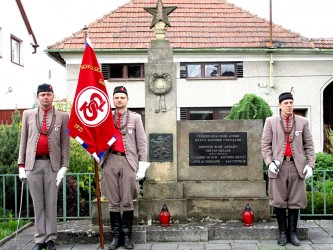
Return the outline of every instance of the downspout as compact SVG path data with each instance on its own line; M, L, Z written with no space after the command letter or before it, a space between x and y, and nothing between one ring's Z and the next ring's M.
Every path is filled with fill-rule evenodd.
M273 62L274 64L273 59L273 54L274 53L270 52L270 76L269 87L272 88L274 87L273 74Z
M269 83L267 84L265 84L266 89L265 90L265 94L268 95L272 92L272 90L274 87L273 69L273 63L274 65L273 57L273 53L271 52L269 52L270 56L269 67ZM260 85L259 86L260 88Z
M269 69L270 67L269 74L269 81L268 90L266 90L265 94L270 94L271 91L274 86L273 71L273 54L274 53L270 52L270 58ZM272 0L270 0L270 40L269 44L270 48L273 48L273 43L272 38L273 34L272 25Z

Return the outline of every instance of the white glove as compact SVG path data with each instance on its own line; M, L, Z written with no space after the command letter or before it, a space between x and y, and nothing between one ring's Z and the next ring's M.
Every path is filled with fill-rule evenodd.
M136 180L140 181L141 180L142 180L145 176L146 171L150 165L150 163L149 162L139 161L139 165L138 170L136 174Z
M56 179L57 182L56 183L57 188L65 175L67 171L67 167L63 167L58 171Z
M304 167L303 174L305 174L306 172L305 179L306 179L310 178L313 174L313 170L308 164Z
M278 174L279 170L278 165L276 165L275 161L279 162L278 163L280 162L276 160L273 160L269 165L269 171L270 171L275 174Z
M278 160L273 160L273 161L278 168L280 167L280 161Z
M25 181L26 177L26 175L24 167L19 167L19 178L21 181Z

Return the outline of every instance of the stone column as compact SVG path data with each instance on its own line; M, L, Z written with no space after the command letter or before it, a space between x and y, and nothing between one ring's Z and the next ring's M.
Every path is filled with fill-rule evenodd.
M158 220L159 213L163 204L167 205L171 213L186 217L186 206L183 197L183 187L182 183L177 183L177 76L177 69L176 65L173 61L173 53L168 40L157 39L151 41L151 46L148 50L148 62L145 66L145 129L148 140L148 157L151 164L146 173L146 180L143 186L143 196L138 201L138 219L146 221L151 216L153 220Z
M176 65L173 61L173 54L168 40L153 40L151 43L151 48L148 49L148 62L145 66L145 125L145 130L148 137L149 160L151 161L151 165L147 172L147 179L150 181L162 182L173 181L177 181L177 126L176 122L177 118L177 90ZM164 152L163 155L157 155L153 152L152 143L153 138L159 137L161 134L160 139L172 137L173 144L169 148L161 144L161 150L165 151L172 148L172 151Z

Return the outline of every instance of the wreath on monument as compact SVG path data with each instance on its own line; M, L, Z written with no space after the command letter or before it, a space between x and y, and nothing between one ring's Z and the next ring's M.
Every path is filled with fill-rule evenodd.
M149 82L149 87L152 92L157 95L163 95L167 93L168 93L172 86L171 81L171 79L168 73L163 73L161 74L155 73L150 77Z

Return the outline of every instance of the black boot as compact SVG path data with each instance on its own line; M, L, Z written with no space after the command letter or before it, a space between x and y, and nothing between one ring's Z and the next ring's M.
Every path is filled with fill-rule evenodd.
M279 232L278 245L285 246L287 243L287 224L286 213L286 209L284 208L277 208L277 207L275 208L277 220L278 222Z
M112 241L110 245L109 246L109 250L113 250L117 249L120 245L120 241L121 223L121 216L120 212L110 212L110 216L111 228Z
M289 237L291 244L295 246L299 246L301 245L296 233L299 211L298 209L288 209L288 223L289 233Z
M131 211L125 211L123 212L122 221L122 231L124 238L124 249L132 249L134 248L133 244L131 240L132 229L133 221L133 214L134 216L133 210Z

